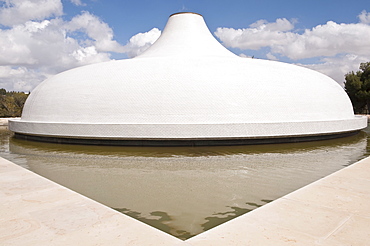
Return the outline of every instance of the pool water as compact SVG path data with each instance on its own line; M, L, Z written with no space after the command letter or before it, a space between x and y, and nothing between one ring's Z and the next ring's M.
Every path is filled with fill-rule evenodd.
M353 163L369 155L368 136L369 128L352 137L313 142L285 144L213 147L139 147L71 145L36 142L14 139L9 131L4 126L0 131L0 155L13 162L90 198L175 236L182 239L186 239L252 210Z

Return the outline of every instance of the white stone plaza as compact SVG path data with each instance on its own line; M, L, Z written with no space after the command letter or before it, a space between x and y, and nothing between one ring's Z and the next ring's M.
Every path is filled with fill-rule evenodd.
M370 233L368 226L370 222L370 192L368 188L370 184L370 158L365 159L272 202L239 217L184 241L156 229L74 192L0 157L0 245L28 245L136 245L169 245L200 246L233 245L237 246L244 245L306 245L329 246L348 245L367 246Z

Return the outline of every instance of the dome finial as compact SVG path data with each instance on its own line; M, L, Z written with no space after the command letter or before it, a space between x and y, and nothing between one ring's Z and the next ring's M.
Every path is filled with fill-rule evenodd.
M193 14L203 16L201 14L193 12L176 12L178 13L174 13L169 16L171 17L175 15L184 14Z
M204 20L203 16L197 13L189 12L178 12L180 13L175 13L170 16L165 27L157 41L143 53L135 58L154 57L177 57L212 56L235 57L237 56L228 50L217 41L209 30Z

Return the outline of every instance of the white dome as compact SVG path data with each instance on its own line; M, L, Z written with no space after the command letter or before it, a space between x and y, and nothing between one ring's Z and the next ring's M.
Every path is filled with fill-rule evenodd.
M351 103L343 88L330 78L320 73L301 67L279 62L238 57L222 46L210 33L201 15L192 13L179 13L171 16L160 38L143 54L133 59L106 62L77 68L58 74L40 84L30 95L26 103L20 120L10 121L10 129L19 135L79 139L87 139L164 141L173 140L244 140L288 138L329 135L355 132L367 126L367 117L354 116Z

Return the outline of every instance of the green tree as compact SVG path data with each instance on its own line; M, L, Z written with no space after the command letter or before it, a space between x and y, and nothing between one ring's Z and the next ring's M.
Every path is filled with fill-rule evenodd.
M17 117L21 116L24 104L28 96L29 95L22 92L8 92L4 89L0 89L0 117Z
M366 114L370 113L370 62L360 63L360 71L354 72L350 72L345 75L345 89L352 103L355 113Z

